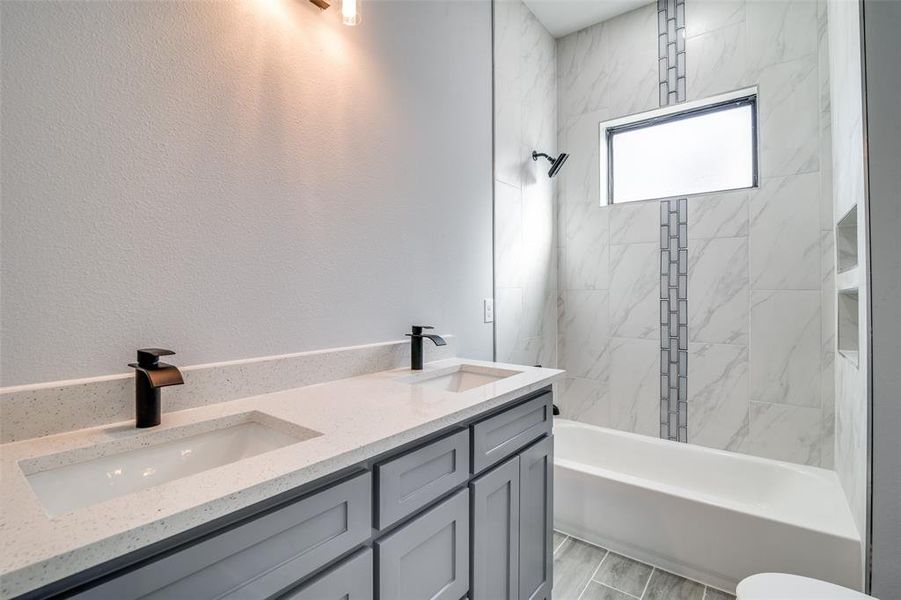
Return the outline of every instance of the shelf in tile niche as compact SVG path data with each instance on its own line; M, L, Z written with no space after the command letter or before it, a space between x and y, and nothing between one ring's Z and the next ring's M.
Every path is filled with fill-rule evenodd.
M838 339L838 353L851 362L855 367L859 365L859 296L857 288L839 290L837 295Z
M859 269L855 267L845 271L837 273L835 279L836 288L839 290L846 290L860 288L859 275Z
M845 216L840 219L836 226L837 272L842 273L858 267L857 215L857 206L855 205Z

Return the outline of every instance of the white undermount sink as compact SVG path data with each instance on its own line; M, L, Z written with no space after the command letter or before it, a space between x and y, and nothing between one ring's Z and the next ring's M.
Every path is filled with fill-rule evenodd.
M509 377L520 374L520 371L466 364L462 364L420 375L416 375L406 378L406 382L412 385L418 385L456 393L462 392L485 385L491 384Z
M96 446L19 462L27 479L49 515L54 516L226 465L316 437L322 434L260 413L252 412L157 432L150 431L111 442L105 442ZM98 456L85 459L85 451Z

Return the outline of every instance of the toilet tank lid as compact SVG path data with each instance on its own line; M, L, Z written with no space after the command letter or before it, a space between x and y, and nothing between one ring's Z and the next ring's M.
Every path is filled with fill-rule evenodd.
M859 600L872 599L872 597L845 587L801 576L778 573L763 573L747 577L738 584L736 591L736 600Z

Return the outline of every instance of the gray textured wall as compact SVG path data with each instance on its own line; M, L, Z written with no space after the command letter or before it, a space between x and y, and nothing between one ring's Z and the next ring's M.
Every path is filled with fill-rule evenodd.
M897 168L901 151L901 120L897 108L898 91L901 87L901 71L897 59L901 52L901 40L897 34L901 26L901 3L866 0L863 7L864 22L867 129L866 134L867 145L870 224L872 357L872 469L872 595L889 599L901 589L901 442L897 432L901 427L901 375L898 370L898 356L901 351L901 324L897 300L901 291L901 241L897 234L901 221L901 174Z
M157 344L178 350L181 365L402 338L411 322L426 321L459 336L461 356L491 358L492 329L481 321L482 298L491 296L491 43L489 2L365 2L359 27L342 27L337 9L323 12L300 0L249 0L229 2L2 2L2 330L2 386L121 372L137 347Z

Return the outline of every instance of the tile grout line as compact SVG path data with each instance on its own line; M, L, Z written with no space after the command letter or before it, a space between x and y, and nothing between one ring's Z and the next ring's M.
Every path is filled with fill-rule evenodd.
M649 576L645 586L644 590L643 590L640 598L643 600L645 596L649 586L649 584L653 576L657 569L656 566L652 566L652 570Z
M611 553L611 552L608 548L607 553L593 574L591 581L597 583L633 598L636 598L637 600L641 600L640 597L634 595L630 593L616 587L610 583L604 582L594 578L596 577L601 565ZM641 563L638 561L634 561L634 559L629 559L637 563L642 564L646 566L652 566L645 563ZM650 573L647 580L650 580ZM647 581L645 586L647 588ZM653 565L652 567L652 573L653 571Z
M624 595L637 600L642 600L636 596L623 591L611 585L601 582L597 580L593 580L591 581L598 584L601 586L617 592Z
M580 600L594 579L594 577L599 569L611 552L605 548L605 553L601 560L596 567L590 576L583 589L576 600Z
M591 579L593 582L601 584L602 586L610 588L611 590L615 590L621 594L628 596L637 600L641 600L641 597L634 594L631 594L625 590L620 589L611 583L608 583L595 578L592 574ZM648 581L651 581L651 576L648 574ZM595 575L597 575L597 570L594 571ZM644 583L645 587L647 587L647 582Z
M596 579L592 579L591 581L605 587L637 600L641 600L640 597L636 596L618 588L608 583L603 582Z
M556 555L557 551L561 548L566 541L570 539L570 535L564 535L564 537L559 544L556 545L553 550L552 555Z

